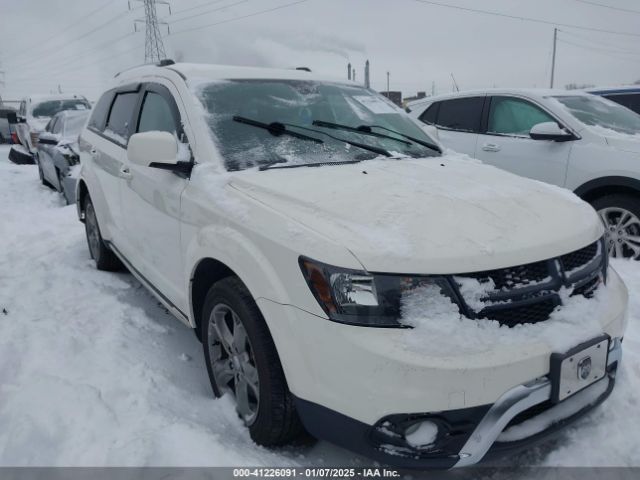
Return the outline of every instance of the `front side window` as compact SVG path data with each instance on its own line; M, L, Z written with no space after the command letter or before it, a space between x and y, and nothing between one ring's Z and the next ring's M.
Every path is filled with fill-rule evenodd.
M437 155L434 151L416 142L408 141L401 133L423 142L434 143L402 110L374 91L359 86L327 82L269 79L238 79L199 84L195 90L207 113L205 119L222 154L227 170L239 170L278 163L297 165L352 162L378 158L382 154L347 143L343 139L366 146L381 149L395 157L423 157ZM247 119L265 126L272 126L271 130L255 127L238 119ZM283 135L283 127L290 132ZM301 136L312 137L315 141Z
M176 135L178 130L171 107L162 95L149 91L145 96L140 115L137 132L142 132L157 131L168 132Z
M632 110L637 113L640 113L640 93L631 93L629 94L623 94L607 95L603 97L606 98L614 102L624 106Z
M600 127L622 133L634 135L640 132L640 115L616 103L606 99L592 95L568 96L569 95L552 97L574 117L583 124L593 127Z
M81 99L73 99L69 100L58 100L44 101L33 106L32 113L33 117L39 117L44 118L51 117L60 112L66 110L90 110L91 107L88 101Z
M484 97L472 97L468 98L459 98L442 101L440 105L436 122L439 127L458 131L478 133L480 130L482 111L484 103Z
M488 133L492 133L523 136L528 136L532 127L540 123L551 122L557 122L554 118L541 109L530 102L522 99L507 97L494 97L491 102L487 129Z
M108 137L116 141L121 144L126 144L131 133L130 122L132 121L133 113L138 95L138 93L121 93L117 94L113 102L104 133Z

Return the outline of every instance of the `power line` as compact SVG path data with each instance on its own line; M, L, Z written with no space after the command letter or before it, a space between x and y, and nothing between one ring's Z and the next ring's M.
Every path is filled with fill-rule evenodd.
M47 43L53 39L59 37L65 33L71 28L78 25L81 21L94 15L98 13L103 10L110 5L111 5L112 1L110 0L104 4L96 9L76 19L75 21L64 28L58 28L57 33L46 39ZM41 46L43 42L38 42L38 43L24 49L21 49L21 56L36 48Z
M248 2L250 0L240 0L238 2L208 10L192 15L182 18L171 21L171 24L174 24L180 22L211 13L218 11L244 3Z
M85 38L89 36L131 13L132 12L128 10L113 17L104 23L83 34L68 41L61 46L51 46L47 49L46 47L42 52L48 52L51 50L60 50L69 45ZM30 57L27 62L20 64L13 65L12 68L20 68L34 64L39 62L42 58L51 56L47 53L36 57Z
M492 11L454 5L428 0L412 0L414 1L423 4L438 6L446 8L469 12L506 18L534 23L571 28L595 32L626 36L640 37L640 33L627 32L623 32L579 25L557 22L541 19L521 16Z
M299 0L294 2L293 2L282 5L268 9L263 10L249 14L209 24L178 31L171 34L172 36L181 34L223 24L267 13L304 3L310 0Z
M625 46L608 42L605 42L599 39L595 40L591 37L584 35L578 34L574 32L563 30L560 31L565 35L568 35L577 39L581 41L586 41L594 44L598 47L604 47L621 50L625 50L631 53L640 53L640 50L630 50L626 48L628 45Z
M613 51L605 49L594 47L590 45L586 45L577 43L563 39L559 39L560 42L582 48L590 51L594 51L599 53L615 55L623 55L640 56L640 53L630 53L618 51ZM631 60L628 57L627 60ZM623 57L618 57L621 58Z
M185 12L192 11L201 7L210 5L215 4L221 3L223 1L227 1L225 0L213 0L215 1L210 1L199 4L194 6L179 10L173 13L171 16L179 15Z
M600 7L609 9L623 12L640 14L639 10L628 9L620 7L613 6L599 3L588 0L574 0L581 3L582 3Z

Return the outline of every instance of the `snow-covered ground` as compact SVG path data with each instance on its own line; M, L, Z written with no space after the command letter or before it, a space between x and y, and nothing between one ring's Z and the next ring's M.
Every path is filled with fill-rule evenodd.
M7 161L8 147L0 145L0 466L49 465L95 466L100 465L225 466L289 466L368 465L368 460L326 443L270 451L253 444L228 398L213 400L203 361L202 350L192 331L175 321L131 275L98 272L90 261L82 226L77 220L74 206L64 206L58 194L39 184L36 166L16 166ZM630 289L631 303L630 326L624 341L623 365L615 391L605 404L567 430L560 438L507 461L511 465L640 466L640 400L640 263L614 262Z

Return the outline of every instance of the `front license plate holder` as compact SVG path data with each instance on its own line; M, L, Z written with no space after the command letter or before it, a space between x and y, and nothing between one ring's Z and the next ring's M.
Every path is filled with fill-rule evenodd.
M558 403L600 380L607 375L607 365L610 337L606 335L602 335L579 345L564 353L552 353L550 361L550 378L552 386L551 399L552 403Z

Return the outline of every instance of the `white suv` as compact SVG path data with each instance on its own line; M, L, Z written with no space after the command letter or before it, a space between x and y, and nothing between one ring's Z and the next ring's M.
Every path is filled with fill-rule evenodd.
M201 340L214 395L231 393L254 441L267 446L288 443L306 431L386 463L409 467L449 467L473 464L488 454L526 445L558 429L603 400L613 389L626 322L627 290L603 254L603 226L589 205L556 187L525 179L464 157L440 154L438 146L401 110L376 93L355 84L318 77L311 72L165 63L141 67L119 74L115 86L101 97L80 139L81 171L77 191L79 217L85 224L90 252L99 269L114 270L122 263Z
M612 101L582 92L557 90L495 89L431 97L408 104L410 115L432 128L444 146L517 174L565 187L593 205L606 225L608 250L612 256L640 259L640 115Z

